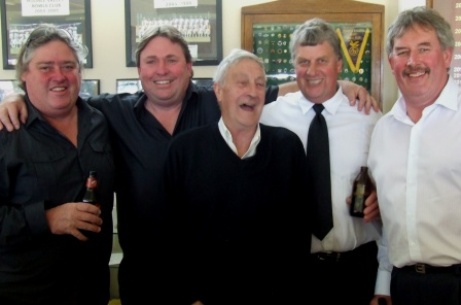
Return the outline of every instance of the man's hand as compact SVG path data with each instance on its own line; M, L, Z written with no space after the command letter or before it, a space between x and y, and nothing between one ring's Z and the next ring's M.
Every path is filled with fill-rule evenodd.
M361 111L365 108L365 113L369 113L372 107L376 112L380 111L380 107L378 103L368 92L364 87L356 84L350 81L343 80L339 80L338 83L340 84L344 94L348 97L351 106L355 106L358 100L358 110Z
M370 305L392 305L392 301L390 296L386 295L375 295L373 299L371 300Z
M101 210L96 206L92 204L80 202L72 202L70 203L66 203L50 209L46 211L46 217L51 233L59 235L70 234L82 241L85 241L89 239L79 230L83 230L97 233L101 231L102 220L100 216Z
M10 94L5 97L0 103L0 131L4 128L11 132L15 129L19 129L21 124L26 122L27 116L28 114L26 105L24 101L24 96L20 94Z
M377 194L375 190L373 190L370 195L366 198L365 202L364 215L363 220L366 222L370 222L377 219L380 219L380 214L379 207L377 199ZM349 205L352 203L352 199L349 195L346 199L347 204Z
M365 202L364 217L364 221L366 222L370 222L377 219L380 219L380 214L378 201L377 196L377 194L375 190L373 190L370 195L366 198Z

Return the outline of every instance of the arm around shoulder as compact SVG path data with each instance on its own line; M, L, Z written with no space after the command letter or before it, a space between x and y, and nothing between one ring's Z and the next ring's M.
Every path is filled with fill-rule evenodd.
M24 100L24 95L15 93L6 96L0 104L0 131L5 127L8 131L12 131L15 129L19 129L21 123L25 123L28 115L27 110L26 104Z

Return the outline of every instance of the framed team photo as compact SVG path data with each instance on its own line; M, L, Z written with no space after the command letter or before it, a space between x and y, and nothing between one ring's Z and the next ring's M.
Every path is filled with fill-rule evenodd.
M85 46L88 50L88 55L86 58L85 67L89 68L93 68L92 57L91 18L91 7L90 0L56 0L52 1L34 0L23 1L19 0L0 0L2 32L3 69L8 70L14 69L19 51L21 47L27 40L31 32L41 23L51 23L68 32L72 38Z
M193 58L194 65L216 65L222 60L222 5L221 0L186 0L182 1L172 0L125 0L126 46L126 66L131 67L136 66L135 51L138 44L149 27L167 24L175 26L183 35L187 42Z

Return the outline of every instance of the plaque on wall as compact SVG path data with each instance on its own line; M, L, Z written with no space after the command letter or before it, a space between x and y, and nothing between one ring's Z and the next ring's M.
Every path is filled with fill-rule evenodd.
M455 45L451 67L450 71L453 78L458 84L461 84L461 1L451 0L427 0L427 6L433 8L439 12L450 24L453 32L455 41Z

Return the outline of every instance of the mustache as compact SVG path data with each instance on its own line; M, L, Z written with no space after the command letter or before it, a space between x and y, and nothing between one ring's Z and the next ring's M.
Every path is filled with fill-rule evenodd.
M402 72L406 75L422 73L430 73L430 71L431 71L429 67L419 66L409 66Z

